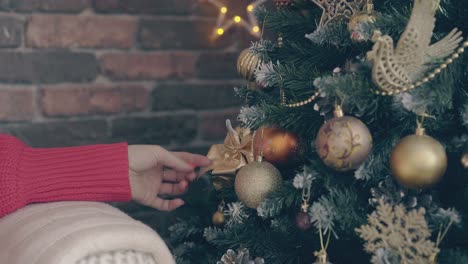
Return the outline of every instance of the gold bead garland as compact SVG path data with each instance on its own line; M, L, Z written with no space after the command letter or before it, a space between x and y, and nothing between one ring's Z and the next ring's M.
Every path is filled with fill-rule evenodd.
M289 108L296 108L304 106L311 103L313 101L319 96L320 92L321 91L316 91L311 97L305 100L299 102L291 103L287 104L284 96L284 93L282 93L282 105Z
M457 50L457 52L452 55L451 58L446 59L445 63L442 64L428 75L428 76L422 79L422 81L419 81L404 88L389 92L375 91L373 91L375 94L383 96L390 96L411 90L415 89L423 84L428 82L433 79L451 64L457 59L458 59L468 46L468 41L465 41L461 47Z

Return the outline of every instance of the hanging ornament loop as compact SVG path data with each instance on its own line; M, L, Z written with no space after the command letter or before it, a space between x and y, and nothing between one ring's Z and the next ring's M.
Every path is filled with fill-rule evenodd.
M223 212L224 211L225 203L224 199L222 199L222 200L218 206L218 210L219 212Z
M422 121L417 120L417 126L416 133L414 133L418 136L422 136L425 135L425 128L423 127L423 123L424 119L423 117Z
M414 133L418 136L421 136L425 135L425 128L423 127L424 121L425 123L426 118L431 118L435 119L435 117L427 114L428 113L421 113L423 114L419 114L416 121L417 125L416 132Z
M320 251L316 252L314 252L314 254L317 258L315 263L324 264L328 264L328 258L327 249L329 245L331 239L331 235L332 231L330 230L328 231L327 238L325 244L324 241L323 234L321 226L320 225L319 232L319 236L321 248Z
M309 203L308 203L310 199L311 193L311 184L308 184L308 186L304 186L306 187L302 189L302 198L303 204L301 206L301 211L305 213L306 213L309 207Z
M367 14L368 15L372 15L374 11L374 5L372 0L367 0L366 10Z

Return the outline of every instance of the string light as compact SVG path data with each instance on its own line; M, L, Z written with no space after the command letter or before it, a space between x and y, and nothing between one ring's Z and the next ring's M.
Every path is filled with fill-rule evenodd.
M259 6L268 0L257 0L252 2L245 7L247 17L242 17L241 14L232 14L232 8L229 7L229 5L224 3L220 0L206 0L215 6L219 9L219 14L216 25L213 31L213 39L222 36L229 29L234 26L241 26L247 30L250 34L260 39L261 34L259 25L254 14L255 9Z

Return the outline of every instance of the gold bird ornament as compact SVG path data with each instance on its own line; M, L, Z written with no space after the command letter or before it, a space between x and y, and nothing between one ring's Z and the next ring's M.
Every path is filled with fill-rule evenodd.
M408 24L404 32L401 36L395 49L393 40L389 35L384 35L376 29L371 40L375 43L371 51L367 52L367 59L373 63L372 68L372 74L373 82L377 85L379 89L376 93L382 95L391 95L407 91L415 88L432 79L450 64L464 51L463 47L454 53L462 40L462 32L455 28L445 37L436 43L431 44L431 40L435 26L435 13L438 8L440 0L414 0L414 4ZM446 58L451 55L453 55L431 73L427 72L435 66L433 64Z

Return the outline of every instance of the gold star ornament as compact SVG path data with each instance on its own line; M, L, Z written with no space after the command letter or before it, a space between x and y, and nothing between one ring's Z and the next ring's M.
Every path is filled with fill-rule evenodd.
M260 32L261 30L257 20L254 14L255 9L259 6L268 0L246 1L240 1L241 2L248 2L247 6L244 4L240 4L239 5L239 0L226 0L222 1L218 0L205 0L216 7L217 7L219 11L219 15L217 21L216 26L213 31L212 37L215 39L223 35L228 30L233 27L238 26L243 28L247 30L251 35L255 37L260 38L261 34Z

